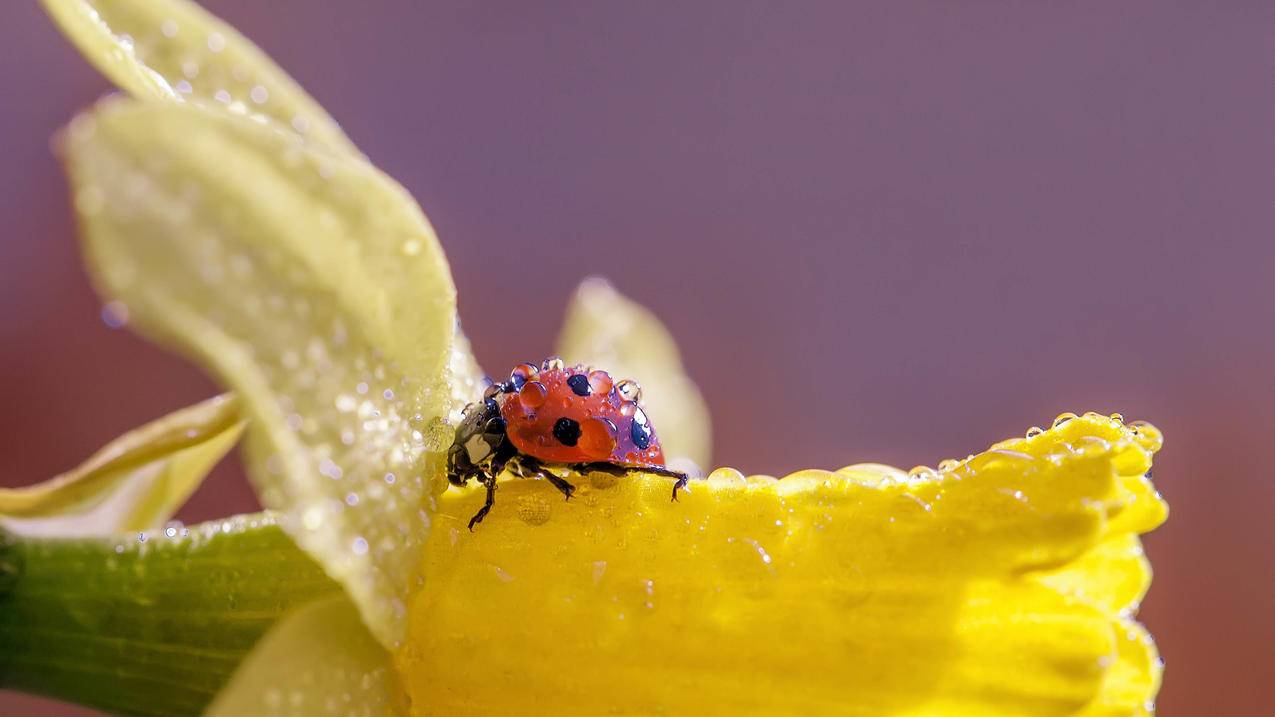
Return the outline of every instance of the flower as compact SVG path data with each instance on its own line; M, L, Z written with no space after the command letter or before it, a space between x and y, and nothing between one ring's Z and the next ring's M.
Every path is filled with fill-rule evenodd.
M143 468L120 463L112 477L91 466L49 485L0 495L0 515L65 514L90 486L112 506L99 527L131 530L160 524L242 430L247 464L267 515L162 532L167 541L44 542L22 537L0 555L26 567L1 613L0 673L18 684L122 711L193 711L214 695L209 714L403 711L451 714L540 711L573 714L611 713L1136 715L1150 713L1161 673L1153 643L1133 617L1151 577L1137 536L1164 521L1166 509L1147 477L1161 437L1154 427L1096 415L1072 416L971 457L909 472L873 464L796 472L779 480L718 468L674 505L664 478L585 476L570 503L539 481L505 480L494 513L472 534L464 528L481 492L447 487L443 457L458 411L480 391L480 374L457 322L454 287L434 232L406 192L367 162L317 104L235 30L181 0L45 0L50 13L86 55L134 99L110 99L73 121L62 138L89 270L103 297L126 307L132 327L203 366L237 397L217 404L187 443L126 439L152 465L179 466L128 495L109 486L142 484ZM577 291L562 338L563 355L641 378L668 454L704 465L708 450L708 415L665 329L647 312L595 279ZM84 663L111 650L130 679L107 685L67 679L37 658L32 625L63 619L32 595L39 578L67 592L54 602L78 623ZM111 602L109 621L56 572L62 555L101 567L99 595L136 596L149 619ZM156 511L123 511L167 487L178 486ZM155 606L189 607L156 627ZM186 577L178 588L151 577L173 569ZM130 561L130 572L105 567L114 554ZM176 419L140 436L171 436ZM163 664L162 654L191 658L186 665Z

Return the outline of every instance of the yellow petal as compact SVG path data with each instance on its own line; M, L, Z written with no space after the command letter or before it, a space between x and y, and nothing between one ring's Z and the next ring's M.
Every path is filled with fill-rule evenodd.
M1109 662L1099 693L1089 705L1080 713L1081 717L1148 717L1154 713L1154 699L1159 689L1163 667L1152 638L1140 624L1128 619L1123 619L1114 623L1115 639L1115 651Z
M326 714L356 716L378 716L406 714L406 705L389 654L365 628L356 609L344 596L316 600L282 618L254 647L204 714L208 717L239 717L250 715L265 717L304 716Z
M668 481L650 476L574 478L580 489L569 503L543 482L513 479L501 483L495 508L473 534L464 525L481 503L481 491L453 490L443 496L422 569L431 586L412 604L409 637L395 658L417 715L517 712L525 704L555 714L624 714L1073 715L1097 705L1122 703L1138 682L1121 640L1125 628L1100 603L1127 601L1129 590L1104 571L1138 571L1124 561L1092 562L1086 568L1098 583L1093 600L1074 598L1039 577L1071 571L1072 588L1085 572L1079 566L1102 542L1119 538L1107 529L1121 509L1123 472L1150 463L1151 453L1124 427L1087 417L1053 434L985 452L941 471L906 472L864 464L835 472L805 470L777 481L720 469L676 503L668 501Z
M43 483L18 489L0 488L0 522L11 531L26 534L65 535L106 535L123 531L140 531L158 527L171 518L212 468L238 440L243 430L238 403L232 396L220 396L173 413L117 438L76 468Z
M43 0L46 10L89 61L123 90L142 98L194 103L266 120L304 136L317 145L342 153L359 154L334 120L262 51L227 24L187 0Z
M316 152L294 136L248 120L187 105L116 101L76 120L65 135L66 153L90 272L104 296L124 303L137 330L186 354L239 394L248 418L247 459L263 505L281 511L284 528L348 591L377 637L389 645L400 639L407 600L430 521L430 491L445 479L440 452L452 439L445 420L464 392L450 374L455 330L454 290L444 256L425 217L401 188L360 159Z
M629 378L638 381L643 389L643 405L657 429L665 454L670 460L686 459L700 467L709 466L711 446L710 418L706 404L694 382L685 374L676 345L670 333L650 311L626 298L603 279L593 278L584 281L576 291L567 310L564 326L558 344L559 354L570 363L583 363L605 369L616 379Z

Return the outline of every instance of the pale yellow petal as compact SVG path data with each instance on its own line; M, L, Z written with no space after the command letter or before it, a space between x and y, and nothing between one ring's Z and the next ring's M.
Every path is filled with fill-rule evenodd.
M206 717L275 717L325 715L380 717L407 713L404 695L389 654L365 628L355 607L343 596L318 599L283 617L254 647L205 713Z
M395 658L417 714L486 714L517 711L524 704L562 715L614 714L1073 715L1135 680L1118 676L1119 633L1098 599L1077 599L1045 583L1039 575L1069 570L1112 536L1107 527L1122 505L1122 471L1150 461L1150 453L1126 431L1086 417L1061 436L988 451L940 471L907 472L863 464L835 472L806 470L777 480L720 469L676 503L668 501L668 480L649 477L576 476L580 488L569 503L543 482L512 479L501 483L494 510L472 534L464 525L482 501L480 490L450 491L443 496L423 566L424 578L440 589L421 592L412 607L409 639ZM1093 594L1128 595L1111 580ZM1062 443L1091 446L1073 451Z
M643 406L655 425L666 456L670 460L687 459L702 469L709 465L711 446L710 418L706 404L696 385L685 373L674 339L654 314L620 294L608 281L598 278L584 280L572 298L558 343L559 354L570 363L583 363L607 370L616 380L627 378L638 381L643 390Z
M334 120L262 51L230 26L187 0L43 0L46 10L89 61L122 89L142 98L194 103L246 116L264 119L306 138L313 143L341 153L359 154Z
M158 527L171 518L217 462L237 443L243 429L237 401L228 394L182 409L117 438L73 470L42 483L22 488L0 488L0 524L17 533L72 536L106 535L123 531L139 531Z
M239 395L250 421L247 460L264 506L281 510L284 528L349 592L375 634L388 645L398 640L431 510L429 493L445 479L440 451L451 441L446 419L463 393L450 373L456 327L453 286L443 254L425 217L401 188L360 159L318 153L294 136L248 120L183 104L112 102L74 121L64 139L89 269L101 293L126 305L135 329L188 355Z

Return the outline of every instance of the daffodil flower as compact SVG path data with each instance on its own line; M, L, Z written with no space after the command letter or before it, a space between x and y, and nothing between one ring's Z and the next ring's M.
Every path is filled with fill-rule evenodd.
M101 294L142 334L189 357L233 392L124 436L80 468L45 484L0 493L0 684L129 714L546 714L1147 715L1162 672L1151 638L1133 617L1151 577L1138 537L1164 520L1167 510L1148 479L1161 439L1154 427L1095 414L1072 415L960 461L906 471L874 464L795 472L778 480L719 467L673 504L663 477L585 475L568 503L542 480L504 479L495 511L472 533L465 525L483 499L482 490L448 488L443 457L459 410L481 390L480 374L457 322L454 288L435 233L406 192L367 162L322 109L241 35L195 6L178 0L45 0L46 8L76 45L132 98L111 98L73 121L61 138L90 272ZM567 359L598 364L641 381L668 455L708 466L708 416L667 332L653 316L600 280L589 280L574 297L559 349ZM241 434L252 480L267 512L188 527L164 522Z

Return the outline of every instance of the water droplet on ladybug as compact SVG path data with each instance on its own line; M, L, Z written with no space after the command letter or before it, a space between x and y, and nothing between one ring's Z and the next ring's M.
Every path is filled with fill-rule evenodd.
M635 446L640 449L645 450L650 446L652 434L648 419L642 410L639 407L634 413L632 421L630 425L630 436Z
M524 363L517 366L512 370L510 378L515 390L521 389L528 381L532 381L536 379L538 375L538 371L534 365Z
M542 361L541 370L546 371L563 370L565 367L565 363L561 357L556 356L552 356Z
M581 424L581 435L577 446L592 460L604 460L608 458L617 445L617 428L610 420L603 418L591 418Z
M594 393L605 395L611 391L613 387L613 381L610 375L606 371L598 370L593 370L588 375L588 382Z
M642 391L640 386L636 381L625 379L615 384L615 389L623 400L637 402L641 401Z
M636 403L631 401L624 401L620 407L620 412L622 416L629 417L633 415L639 406Z
M540 408L545 403L548 393L546 388L542 383L535 381L525 383L519 391L519 398L522 404L525 408L534 410Z

